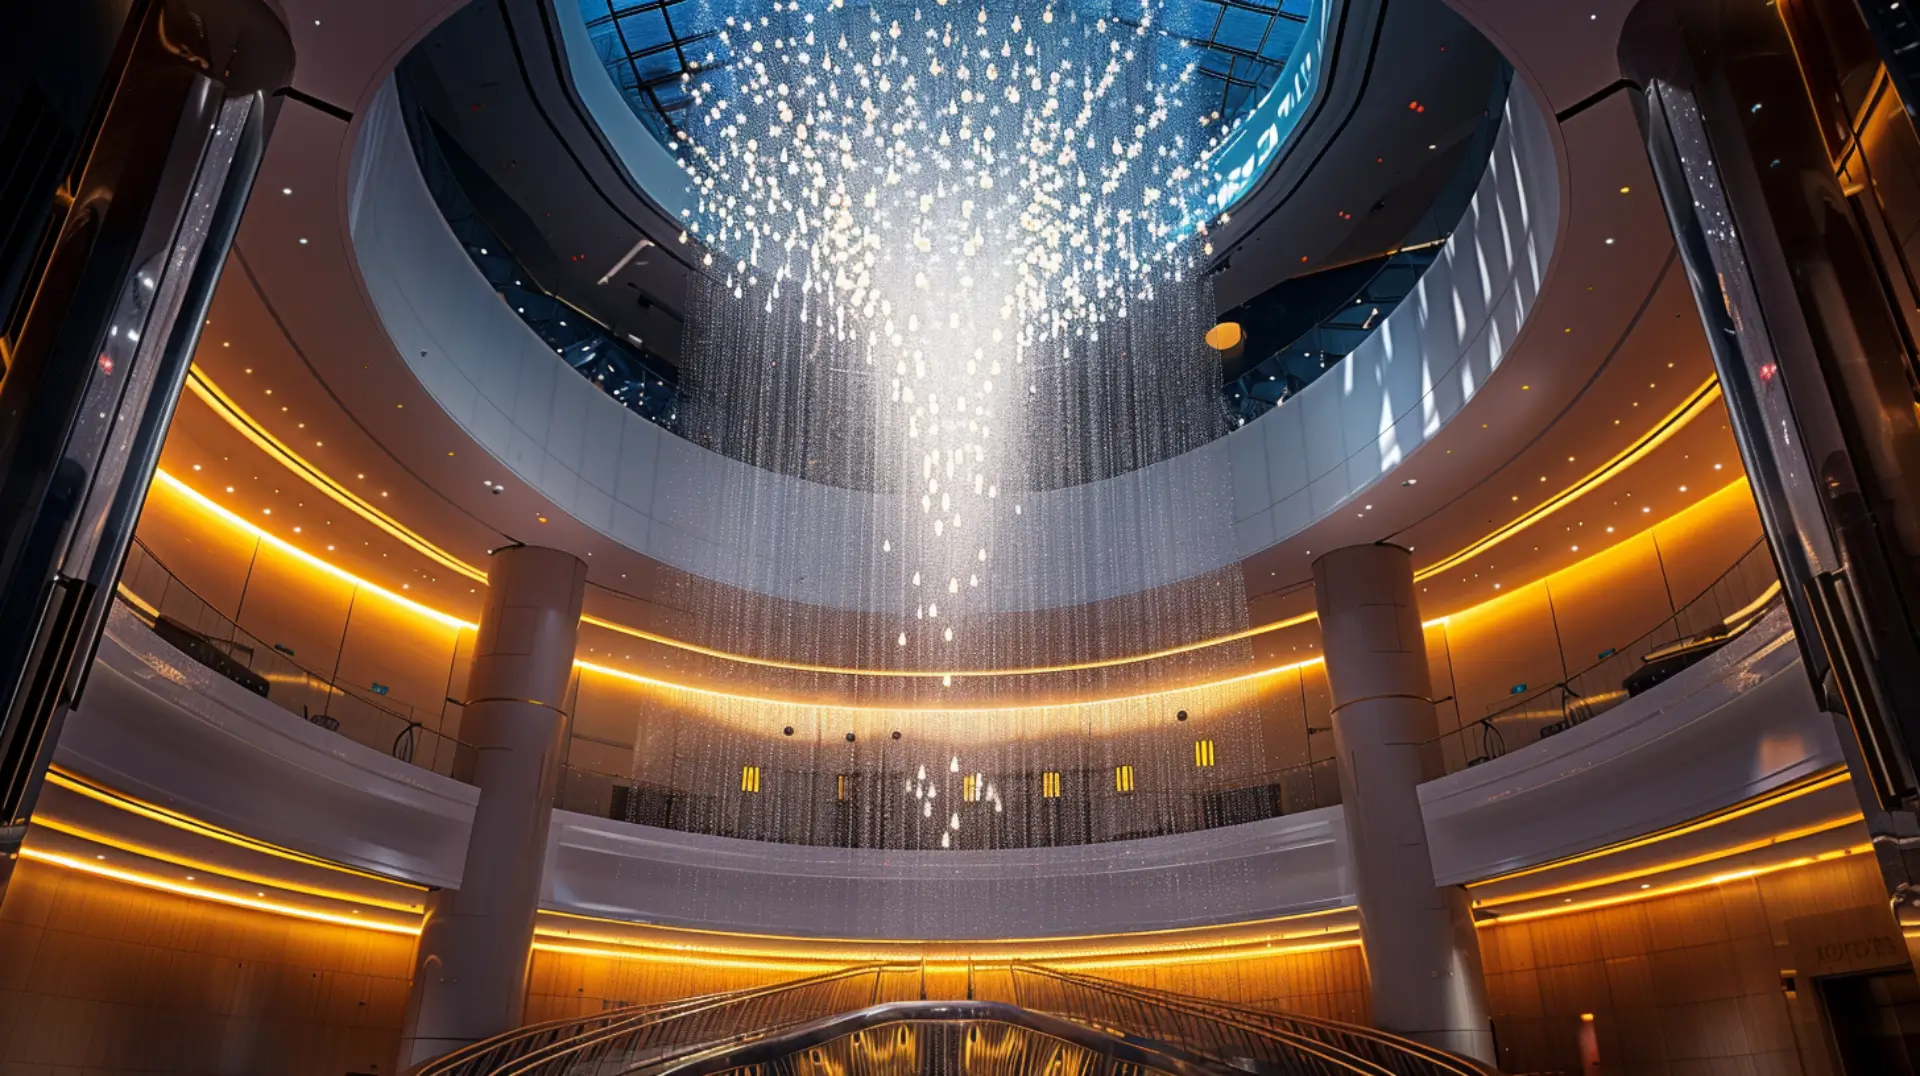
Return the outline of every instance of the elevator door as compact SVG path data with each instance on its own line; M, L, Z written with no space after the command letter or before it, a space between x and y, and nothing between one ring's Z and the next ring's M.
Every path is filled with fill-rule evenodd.
M1911 970L1823 978L1817 981L1845 1076L1920 1076L1920 984Z

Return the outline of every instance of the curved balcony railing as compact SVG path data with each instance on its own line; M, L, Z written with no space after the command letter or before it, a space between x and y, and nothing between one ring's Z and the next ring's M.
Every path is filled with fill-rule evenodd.
M990 803L966 806L961 774L939 789L940 810L901 800L914 789L913 774L880 766L851 774L758 768L751 793L702 769L702 779L659 783L566 761L555 806L580 813L702 835L825 847L983 850L1067 846L1173 835L1256 822L1338 804L1342 798L1330 738L1331 715L1303 693L1290 735L1306 761L1275 769L1236 772L1196 767L1181 778L1182 787L1155 787L1144 769L1138 787L1119 789L1110 768L991 773ZM250 633L168 570L143 544L135 543L122 576L119 597L135 616L186 655L303 719L385 753L457 779L468 780L473 752L454 735L461 707L449 697L427 706L384 695L379 684L352 683L304 665L286 648ZM1444 733L1430 743L1432 775L1464 769L1589 720L1729 642L1761 618L1780 588L1765 543L1758 541L1707 588L1634 641L1608 651L1574 675L1514 698L1463 724L1456 699L1442 698L1435 706ZM376 641L354 634L352 614L340 628L341 648L352 635L360 652ZM251 592L243 587L237 607L247 609ZM965 825L950 825L953 810L962 812Z
M1438 738L1442 767L1446 773L1483 763L1586 722L1653 687L1724 646L1756 624L1780 600L1780 583L1766 539L1760 539L1700 594L1631 643L1601 652L1594 661L1563 679L1489 707L1484 715Z
M654 827L712 836L812 846L912 850L982 850L1071 846L1167 836L1255 822L1340 803L1340 790L1333 759L1329 758L1193 787L1116 792L1112 769L1082 769L997 775L991 801L948 805L964 795L957 785L929 812L906 791L911 770L851 775L762 767L757 795L687 789L571 766L564 768L555 803L561 809ZM958 829L948 823L955 809L967 819Z
M462 781L471 777L472 747L442 732L448 723L448 702L437 708L417 707L386 697L372 685L362 689L301 664L284 647L252 635L174 575L136 537L122 571L117 594L119 602L164 641L202 665L313 724L404 761Z

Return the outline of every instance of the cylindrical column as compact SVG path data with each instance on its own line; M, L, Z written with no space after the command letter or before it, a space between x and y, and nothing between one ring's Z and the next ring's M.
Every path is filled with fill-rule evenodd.
M481 614L460 736L477 750L473 779L480 790L459 890L434 893L418 946L400 1058L401 1072L458 1047L519 1026L522 1012L528 959L544 872L549 823L562 754L566 715L564 708L576 647L586 574L585 563L565 552L534 547L511 547L492 554L487 605Z
M1370 983L1373 1021L1379 1028L1488 1062L1494 1062L1481 959L1466 897L1461 888L1436 886L1417 787L1423 777L1422 752L1435 733L1430 676L1409 551L1388 544L1337 549L1314 562L1316 603L1323 636L1350 857Z

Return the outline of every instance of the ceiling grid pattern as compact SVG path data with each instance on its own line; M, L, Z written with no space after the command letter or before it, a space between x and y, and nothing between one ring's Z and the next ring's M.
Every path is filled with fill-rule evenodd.
M715 18L695 0L578 0L597 53L620 91L652 134L669 142L689 102L687 74L711 64ZM1223 117L1235 118L1252 108L1278 78L1299 41L1311 0L1166 0L1155 14L1164 31L1201 48L1197 71Z

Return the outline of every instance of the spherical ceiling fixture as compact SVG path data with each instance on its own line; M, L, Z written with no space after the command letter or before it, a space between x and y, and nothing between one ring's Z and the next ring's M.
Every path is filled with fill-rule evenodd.
M1244 350L1246 335L1241 325L1236 322L1227 321L1218 323L1205 334L1205 340L1208 346L1220 353L1224 361L1238 358Z

